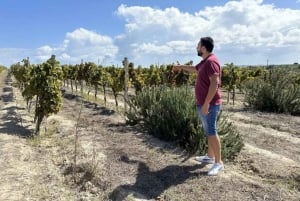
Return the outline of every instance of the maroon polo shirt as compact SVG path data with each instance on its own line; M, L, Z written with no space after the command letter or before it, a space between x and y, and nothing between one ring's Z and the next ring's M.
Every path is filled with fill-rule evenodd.
M205 101L205 99L207 95L210 83L209 77L215 74L220 76L220 81L221 83L221 67L218 60L215 56L214 54L210 54L207 58L203 59L200 63L196 65L197 75L197 77L195 85L195 89L196 105L203 105ZM222 103L221 96L221 92L219 86L215 95L210 103L210 105L219 105ZM220 83L219 84L220 87Z

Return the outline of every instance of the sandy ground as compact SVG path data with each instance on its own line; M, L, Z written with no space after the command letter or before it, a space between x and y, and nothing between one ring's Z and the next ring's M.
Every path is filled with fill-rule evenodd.
M245 111L241 105L224 105L223 109L228 115L245 139L245 147L235 161L225 164L225 170L219 177L211 177L205 176L209 167L196 162L181 149L169 143L165 143L146 134L138 128L125 125L123 117L113 110L91 102L81 100L77 97L68 93L64 94L63 108L60 113L51 116L43 123L42 136L34 139L28 138L34 127L33 120L33 113L28 111L19 91L13 87L11 80L7 78L6 74L2 73L0 79L0 104L1 108L0 113L1 120L0 129L0 201L22 200L128 200L192 201L211 200L219 201L274 200L300 200L300 117Z

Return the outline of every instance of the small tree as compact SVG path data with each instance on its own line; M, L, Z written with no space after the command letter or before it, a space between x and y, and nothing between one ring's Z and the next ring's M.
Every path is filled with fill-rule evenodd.
M115 104L117 108L118 106L118 102L117 97L119 94L124 88L124 82L125 74L124 69L121 69L113 67L110 67L107 69L109 74L111 75L111 79L109 81L109 86L111 87L113 94L113 95L115 99Z
M111 81L112 79L111 74L108 72L107 72L105 68L101 67L100 66L99 73L99 78L100 78L99 82L102 87L103 91L104 101L106 107L107 99L107 94L106 89L112 81Z
M62 77L63 75L61 67L58 61L55 60L55 56L53 54L52 57L44 63L33 67L31 73L30 71L31 78L28 85L26 85L24 90L22 94L25 98L31 98L36 96L36 104L34 120L36 123L35 135L39 135L40 131L40 127L43 119L51 114L59 112L61 108L62 104L62 100L61 89L60 91Z
M227 91L227 103L229 103L230 95L231 91L232 93L232 97L233 105L234 105L236 89L240 82L240 73L238 67L235 67L233 63L229 63L231 64L226 64L224 68L222 70L222 87L224 87Z

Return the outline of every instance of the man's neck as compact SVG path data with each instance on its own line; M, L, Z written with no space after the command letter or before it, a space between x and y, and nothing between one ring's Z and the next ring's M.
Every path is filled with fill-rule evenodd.
M202 56L203 60L210 56L212 53L210 52L206 53L205 52Z

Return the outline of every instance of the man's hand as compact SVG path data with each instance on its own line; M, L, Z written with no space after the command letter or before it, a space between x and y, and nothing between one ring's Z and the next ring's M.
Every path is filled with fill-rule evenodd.
M209 103L204 103L202 107L201 106L201 111L202 115L207 115L209 112Z
M172 69L173 72L178 72L182 70L181 66L179 65L174 65Z

